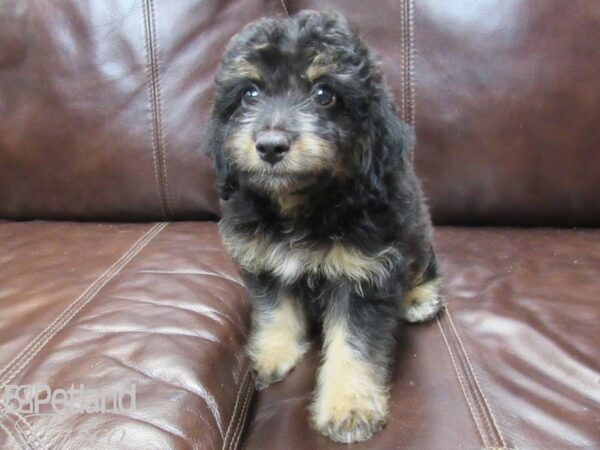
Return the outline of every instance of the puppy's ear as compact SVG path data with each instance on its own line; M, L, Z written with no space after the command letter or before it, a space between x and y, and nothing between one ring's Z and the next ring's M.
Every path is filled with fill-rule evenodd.
M214 118L210 125L207 133L206 142L205 153L211 157L217 174L217 182L219 197L224 200L228 200L233 193L239 189L238 178L235 168L225 153L223 143L223 138L220 131L223 129L223 125Z
M228 200L233 193L238 190L238 178L236 172L231 163L226 157L220 148L215 155L215 165L217 172L218 191L221 199Z
M394 104L390 98L386 96L385 102L380 103L381 115L383 119L384 126L383 137L383 146L384 151L380 156L381 162L384 166L393 165L399 160L403 153L410 152L413 146L414 140L414 133L409 125L401 121L397 114Z
M384 189L382 183L386 173L396 170L404 153L411 150L413 142L413 134L409 126L403 123L397 115L391 96L382 90L377 101L371 102L370 107L368 125L368 136L363 145L362 151L360 172L368 179L372 187L378 190Z
M382 168L393 168L401 157L403 153L409 151L412 146L413 139L409 126L401 121L396 112L395 106L390 96L386 93L382 93L379 101L374 103L372 112L374 140L378 143L377 147L374 151L373 157L376 163Z

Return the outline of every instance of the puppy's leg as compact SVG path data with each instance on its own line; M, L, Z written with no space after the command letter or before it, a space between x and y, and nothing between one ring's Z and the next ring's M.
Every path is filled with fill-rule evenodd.
M390 385L389 378L391 353L395 342L393 335L397 317L395 313L398 304L391 300L377 301L355 297L346 300L346 305L329 309L324 325L324 338L323 361L318 373L317 385L314 402L311 406L311 419L314 427L323 434L338 442L349 443L367 440L384 426L387 421Z
M440 292L441 278L435 256L432 252L431 257L426 268L421 275L414 280L411 288L404 297L402 303L402 315L406 321L413 323L426 321L433 318L444 307L444 299Z
M295 366L310 346L306 341L306 317L302 305L292 296L288 293L278 293L272 302L255 302L253 313L253 324L248 347L248 352L253 364L253 368L255 372L257 389L263 389L275 382L282 380Z

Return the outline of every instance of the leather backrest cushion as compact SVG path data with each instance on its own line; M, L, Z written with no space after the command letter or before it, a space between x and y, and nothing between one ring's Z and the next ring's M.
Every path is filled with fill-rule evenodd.
M205 218L218 213L218 202L213 186L214 176L209 162L201 153L203 126L209 113L214 73L226 43L245 24L262 16L283 12L280 1L251 0L235 1L213 0L8 0L0 2L0 218L39 218L129 220L184 218Z
M600 2L581 0L514 0L500 1L420 0L416 3L415 22L417 50L416 73L417 133L421 142L415 157L438 222L449 223L586 226L600 226Z
M61 0L31 1L7 0L0 5L0 217L119 219L205 218L219 213L210 165L200 152L203 128L209 114L214 72L227 40L246 23L263 15L292 14L303 8L339 10L360 27L367 41L379 52L403 119L416 127L415 160L437 224L600 225L600 45L600 4L583 0L514 0L503 2L455 0L325 0L263 1L169 0Z

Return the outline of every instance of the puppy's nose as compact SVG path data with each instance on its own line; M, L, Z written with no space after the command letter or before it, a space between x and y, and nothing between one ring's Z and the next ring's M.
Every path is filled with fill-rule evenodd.
M258 153L261 158L262 159L272 165L273 165L282 160L285 155L289 150L289 141L285 133L277 130L267 130L258 134L255 145Z

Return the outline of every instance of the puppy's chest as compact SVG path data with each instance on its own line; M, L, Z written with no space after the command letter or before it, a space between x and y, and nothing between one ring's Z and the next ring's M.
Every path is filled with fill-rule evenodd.
M266 272L272 274L287 284L291 284L303 276L314 277L323 277L330 280L346 279L360 283L365 282L379 284L393 271L400 257L399 252L391 246L382 248L372 254L366 254L351 245L338 241L325 241L313 242L290 238L275 238L269 235L250 236L221 229L225 244L237 263L246 270L256 274Z

